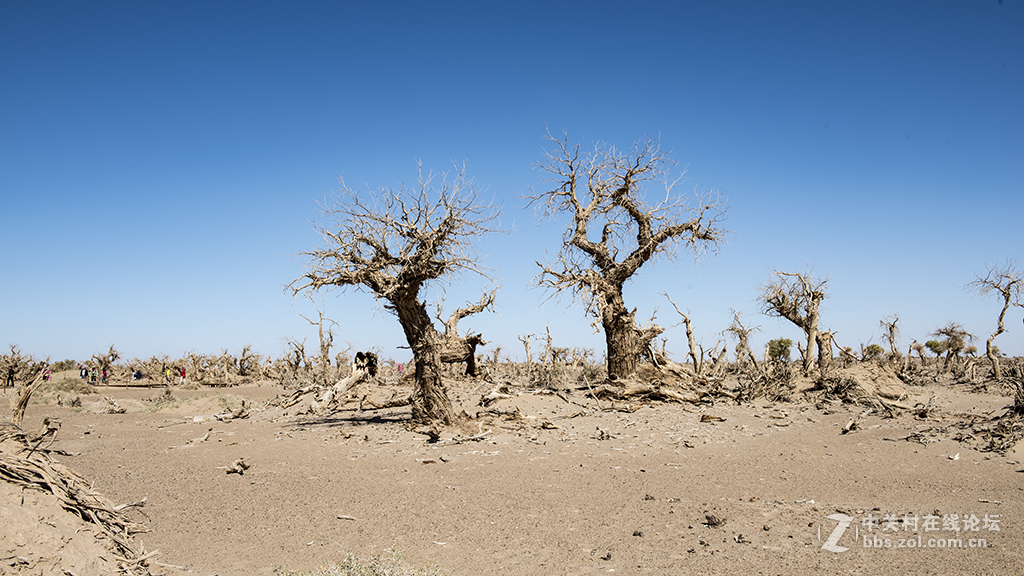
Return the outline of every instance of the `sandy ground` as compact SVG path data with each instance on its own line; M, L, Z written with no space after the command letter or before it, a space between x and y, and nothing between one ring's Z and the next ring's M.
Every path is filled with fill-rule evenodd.
M164 389L108 387L82 398L82 409L40 403L29 407L24 427L34 429L45 416L60 418L63 425L54 446L74 455L58 458L115 503L148 501L133 517L153 530L136 538L148 551L159 550L153 574L270 575L276 567L306 571L353 553L362 557L396 550L409 565L457 575L708 574L1024 574L1024 457L1017 450L1004 456L978 452L949 438L956 433L912 435L979 415L998 413L1013 402L1006 396L972 393L964 387L912 388L904 403L924 402L935 391L940 414L927 422L907 413L891 419L870 413L853 432L842 434L842 427L865 407L805 401L738 406L729 400L709 405L654 404L632 411L599 411L585 389L568 389L564 397L518 389L517 395L489 407L507 412L519 407L519 418L492 416L443 434L437 444L403 426L408 408L360 412L353 404L325 418L298 416L264 404L283 390L268 383L233 388L171 391L172 401L157 403ZM471 416L480 411L481 382L450 381L452 399ZM211 416L240 405L243 397L251 402L248 418L221 422ZM121 414L97 414L107 395L128 410ZM225 472L240 457L251 466L242 475ZM7 548L18 549L8 526Z

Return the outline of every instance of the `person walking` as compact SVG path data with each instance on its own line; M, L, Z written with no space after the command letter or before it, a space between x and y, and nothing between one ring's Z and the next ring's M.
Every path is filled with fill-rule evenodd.
M180 367L180 378L179 385L183 386L186 382L186 371L184 367Z
M86 381L88 377L88 371L87 367L83 364L80 368L80 376L81 380Z
M106 369L103 369L102 374L102 383L105 387L107 385L107 381L108 373Z
M90 374L90 384L95 385L98 383L98 372L96 368L95 367L91 369Z
M14 387L15 368L13 367L9 367L7 375L5 382L5 387Z

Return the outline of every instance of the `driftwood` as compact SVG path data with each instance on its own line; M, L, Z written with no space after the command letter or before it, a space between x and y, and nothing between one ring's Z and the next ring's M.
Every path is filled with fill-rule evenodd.
M379 401L366 396L360 399L359 410L378 409L383 409L406 406L410 405L411 401L411 395L400 396L396 395L387 400L383 400Z
M249 404L248 400L243 400L242 405L234 410L229 410L212 416L219 421L228 421L238 419L243 419L249 416L248 408Z
M648 354L652 360L652 364L660 371L670 373L681 379L688 381L693 381L699 376L691 367L671 361L664 355L655 351L652 346L648 346Z

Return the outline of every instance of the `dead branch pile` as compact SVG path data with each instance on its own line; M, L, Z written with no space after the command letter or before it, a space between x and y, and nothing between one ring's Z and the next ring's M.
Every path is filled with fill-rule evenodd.
M1024 436L1024 363L1019 360L1009 366L1003 380L1009 385L1014 395L1014 404L1003 414L986 422L979 422L963 423L961 427L970 427L973 432L972 438L980 451L988 451L1004 454L1013 448Z
M817 379L814 387L810 392L823 392L823 400L838 401L871 407L880 412L884 411L891 416L896 409L912 411L915 407L903 403L909 395L899 386L899 381L891 368L874 364L862 364L862 365L829 372Z
M757 398L764 398L773 402L779 401L783 402L789 401L795 389L795 371L789 363L783 362L769 362L759 364L751 354L752 364L743 368L738 375L738 379L740 386L737 400L741 402L750 402Z
M593 396L599 400L622 401L654 401L688 403L696 403L701 401L702 395L691 391L681 389L677 387L667 386L660 382L644 383L632 381L617 381L620 385L608 382L602 384L593 389Z
M65 510L87 522L95 525L108 540L107 547L115 558L122 572L129 574L150 574L144 565L149 555L142 554L130 541L131 535L147 531L145 527L130 520L122 512L129 506L115 506L98 493L88 489L88 482L61 464L53 461L49 455L51 451L40 444L53 440L60 423L46 419L42 431L36 434L28 434L19 427L9 423L0 423L0 480L22 487L54 495Z

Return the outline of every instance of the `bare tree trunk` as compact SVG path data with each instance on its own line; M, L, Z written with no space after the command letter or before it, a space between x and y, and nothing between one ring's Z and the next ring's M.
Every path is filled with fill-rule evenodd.
M24 414L32 394L45 382L43 377L48 363L44 362L38 364L32 368L32 373L19 385L16 384L14 389L10 398L11 414L11 422L21 428L24 418Z
M607 367L609 379L628 378L634 374L639 364L639 358L647 349L653 339L663 332L663 328L655 325L641 330L636 325L634 314L626 309L620 290L605 301L602 311L602 322L606 338L607 354Z
M331 381L330 368L331 364L330 355L330 350L333 344L334 335L330 328L325 332L323 326L325 319L322 311L318 311L319 318L315 322L301 314L299 315L312 325L317 326L320 346L320 355L317 361L320 369L320 379L322 384L326 385ZM327 319L328 323L334 321Z
M813 302L809 309L805 329L807 336L807 346L804 359L804 373L809 375L815 355L815 347L817 343L819 334L818 323L818 319L819 315L817 302Z
M458 309L452 313L447 321L442 320L445 330L441 345L441 359L443 363L455 363L466 362L466 375L474 378L478 376L476 361L476 348L488 344L483 339L481 334L470 334L464 337L458 335L458 324L461 319L480 312L492 306L497 292L493 292L483 295L479 303Z
M702 365L704 353L701 347L699 357L697 351L698 349L693 332L691 320L687 314L682 313L678 306L670 298L667 293L662 293L674 308L678 314L682 317L686 333L688 345L688 355L692 360L694 372L699 376L702 372Z
M441 369L440 338L423 303L414 297L399 293L391 300L414 356L415 374L415 387L410 399L413 422L426 424L435 423L450 425L454 419L453 410L441 377Z
M993 343L996 337L1005 332L1005 327L1004 323L1005 315L1011 303L1009 297L1007 297L998 319L998 325L997 330L986 340L986 355L992 364L993 370L993 375L996 380L1002 379L1002 372L998 357L995 353L993 347Z
M831 367L833 358L832 347L833 336L831 332L826 331L817 333L818 355L818 367L820 375L824 376Z
M526 359L526 364L531 366L532 362L532 357L530 347L531 340L534 335L530 334L522 335L518 337L524 346Z

